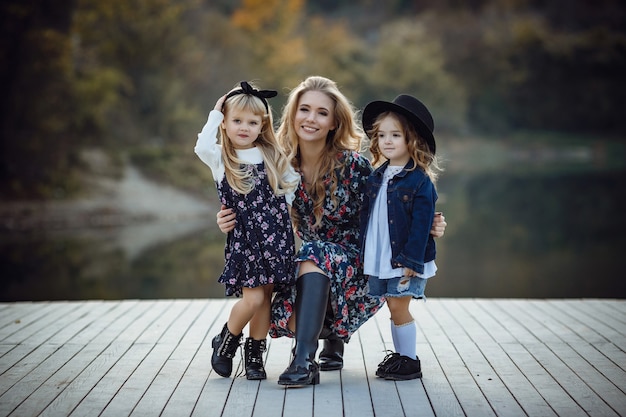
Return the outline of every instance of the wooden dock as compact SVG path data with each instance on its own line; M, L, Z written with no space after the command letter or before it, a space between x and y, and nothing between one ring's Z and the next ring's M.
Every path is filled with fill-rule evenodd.
M346 347L344 370L321 373L321 385L297 388L281 387L275 382L288 363L292 339L268 339L267 381L247 381L241 373L241 352L234 358L237 369L231 378L222 378L213 373L210 366L211 338L223 327L233 300L149 300L0 303L0 416L321 416L325 417L342 416L626 416L626 300L571 299L545 300L509 299L460 299L430 298L426 303L413 301L411 308L418 325L418 350L424 375L421 380L395 382L382 380L373 374L386 349L392 349L388 312L386 307L361 328Z

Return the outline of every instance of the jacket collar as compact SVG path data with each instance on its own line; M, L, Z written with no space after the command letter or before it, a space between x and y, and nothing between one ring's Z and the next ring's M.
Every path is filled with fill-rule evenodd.
M413 159L409 159L408 163L405 165L404 169L397 174L398 177L403 177L407 174L409 169L411 169L414 165ZM374 172L377 176L381 177L388 166L390 161L388 159L387 161L383 163L380 167L377 168Z

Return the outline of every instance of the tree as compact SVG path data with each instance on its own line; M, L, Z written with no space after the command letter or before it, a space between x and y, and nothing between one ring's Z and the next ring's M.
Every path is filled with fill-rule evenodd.
M2 3L2 36L0 81L4 88L0 106L0 129L2 136L0 142L0 194L4 198L60 197L72 192L76 187L76 172L78 165L75 149L78 137L74 121L69 115L76 111L76 95L72 83L72 55L70 29L74 1L22 0L10 0Z

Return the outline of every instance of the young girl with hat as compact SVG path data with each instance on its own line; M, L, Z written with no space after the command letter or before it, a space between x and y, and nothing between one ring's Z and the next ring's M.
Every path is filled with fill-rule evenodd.
M201 160L211 168L221 202L236 211L237 225L228 233L225 249L225 268L218 281L225 285L226 296L243 296L234 305L222 330L212 341L213 352L211 361L213 369L221 376L228 377L232 371L232 360L240 343L244 326L250 322L250 334L244 345L246 377L253 380L266 379L262 356L266 346L266 338L270 323L270 307L272 291L295 284L295 242L289 211L299 179L278 143L274 131L271 111L266 99L278 95L274 90L258 90L245 81L218 100L198 138L195 151Z
M424 291L428 279L435 275L437 268L435 264L435 242L430 232L433 220L437 195L434 184L438 173L438 167L435 155L434 124L432 116L424 104L413 96L399 95L393 102L375 101L368 104L363 111L363 127L371 141L370 150L375 170L368 179L361 215L362 258L364 262L364 274L368 276L369 294L385 298L391 314L391 330L395 351L387 355L377 368L376 375L389 380L408 380L422 377L420 361L416 354L416 324L408 309L411 299L425 298Z

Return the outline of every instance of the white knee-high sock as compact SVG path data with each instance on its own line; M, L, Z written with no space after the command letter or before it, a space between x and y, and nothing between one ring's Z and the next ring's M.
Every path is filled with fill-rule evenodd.
M392 339L394 347L394 349L396 349L398 345L398 339L396 327L397 329L397 327L393 321L393 320L390 319L390 324Z
M396 352L408 357L412 359L416 359L416 325L414 320L410 322L396 327L394 323L396 338L394 340L394 344Z

